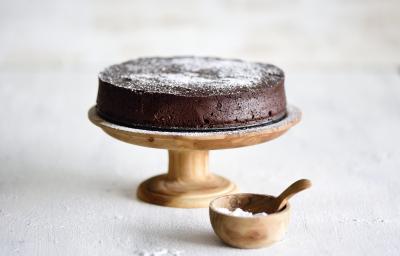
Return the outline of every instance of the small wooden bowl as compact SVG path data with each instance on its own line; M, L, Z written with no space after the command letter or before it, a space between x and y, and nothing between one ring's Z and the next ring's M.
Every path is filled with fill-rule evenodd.
M263 201L270 199L274 199L275 197L267 195L263 195L246 193L238 193L219 197L215 199L210 203L209 208L210 220L214 231L220 239L230 246L241 248L258 248L267 246L275 242L282 240L287 229L290 217L290 206L288 203L284 209L279 212L273 213L268 213L268 206L260 212L267 212L268 216L239 217L226 214L217 211L217 208L227 208L231 210L238 208L245 210L256 202Z

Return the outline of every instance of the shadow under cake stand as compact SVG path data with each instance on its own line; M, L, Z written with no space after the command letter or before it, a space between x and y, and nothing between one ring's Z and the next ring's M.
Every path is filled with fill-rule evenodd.
M301 120L301 111L293 106L289 106L287 116L279 122L256 127L223 131L195 132L179 132L159 131L131 128L119 125L106 121L97 114L95 107L91 107L88 114L90 121L114 138L128 143L146 147L168 149L169 157L168 172L148 179L141 183L137 191L138 198L148 203L166 206L184 208L193 208L208 207L210 201L216 197L222 195L237 192L237 186L226 178L210 173L208 169L208 154L210 150L233 148L253 145L261 143L277 138Z

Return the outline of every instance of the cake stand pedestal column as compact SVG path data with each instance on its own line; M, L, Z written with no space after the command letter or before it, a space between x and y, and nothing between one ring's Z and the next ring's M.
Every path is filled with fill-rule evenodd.
M202 207L206 207L212 199L220 195L236 192L237 188L232 182L222 177L210 173L208 169L208 150L168 150L169 158L168 173L150 178L142 183L139 187L137 193L138 197L142 200L150 203L175 207L187 208Z

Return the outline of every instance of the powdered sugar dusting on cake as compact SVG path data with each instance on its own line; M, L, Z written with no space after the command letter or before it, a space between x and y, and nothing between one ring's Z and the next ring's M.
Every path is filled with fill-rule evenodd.
M249 62L233 59L227 59L204 57L182 56L178 57L160 58L162 57L147 58L141 58L114 65L107 68L99 74L99 79L113 85L126 88L137 91L183 95L199 94L210 95L230 92L238 89L249 90L255 87L262 86L271 87L276 85L278 81L282 80L284 75L282 70L273 65L261 63Z

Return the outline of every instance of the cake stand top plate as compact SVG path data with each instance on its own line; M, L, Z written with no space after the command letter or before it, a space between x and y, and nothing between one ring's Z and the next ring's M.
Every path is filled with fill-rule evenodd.
M115 138L128 143L147 147L178 150L207 150L232 148L253 145L268 141L278 137L300 121L302 114L299 108L289 105L287 109L287 113L286 117L278 122L261 126L228 130L196 132L168 131L148 130L128 127L115 124L105 120L97 114L95 106L89 109L88 116L91 122L102 129L108 134Z

